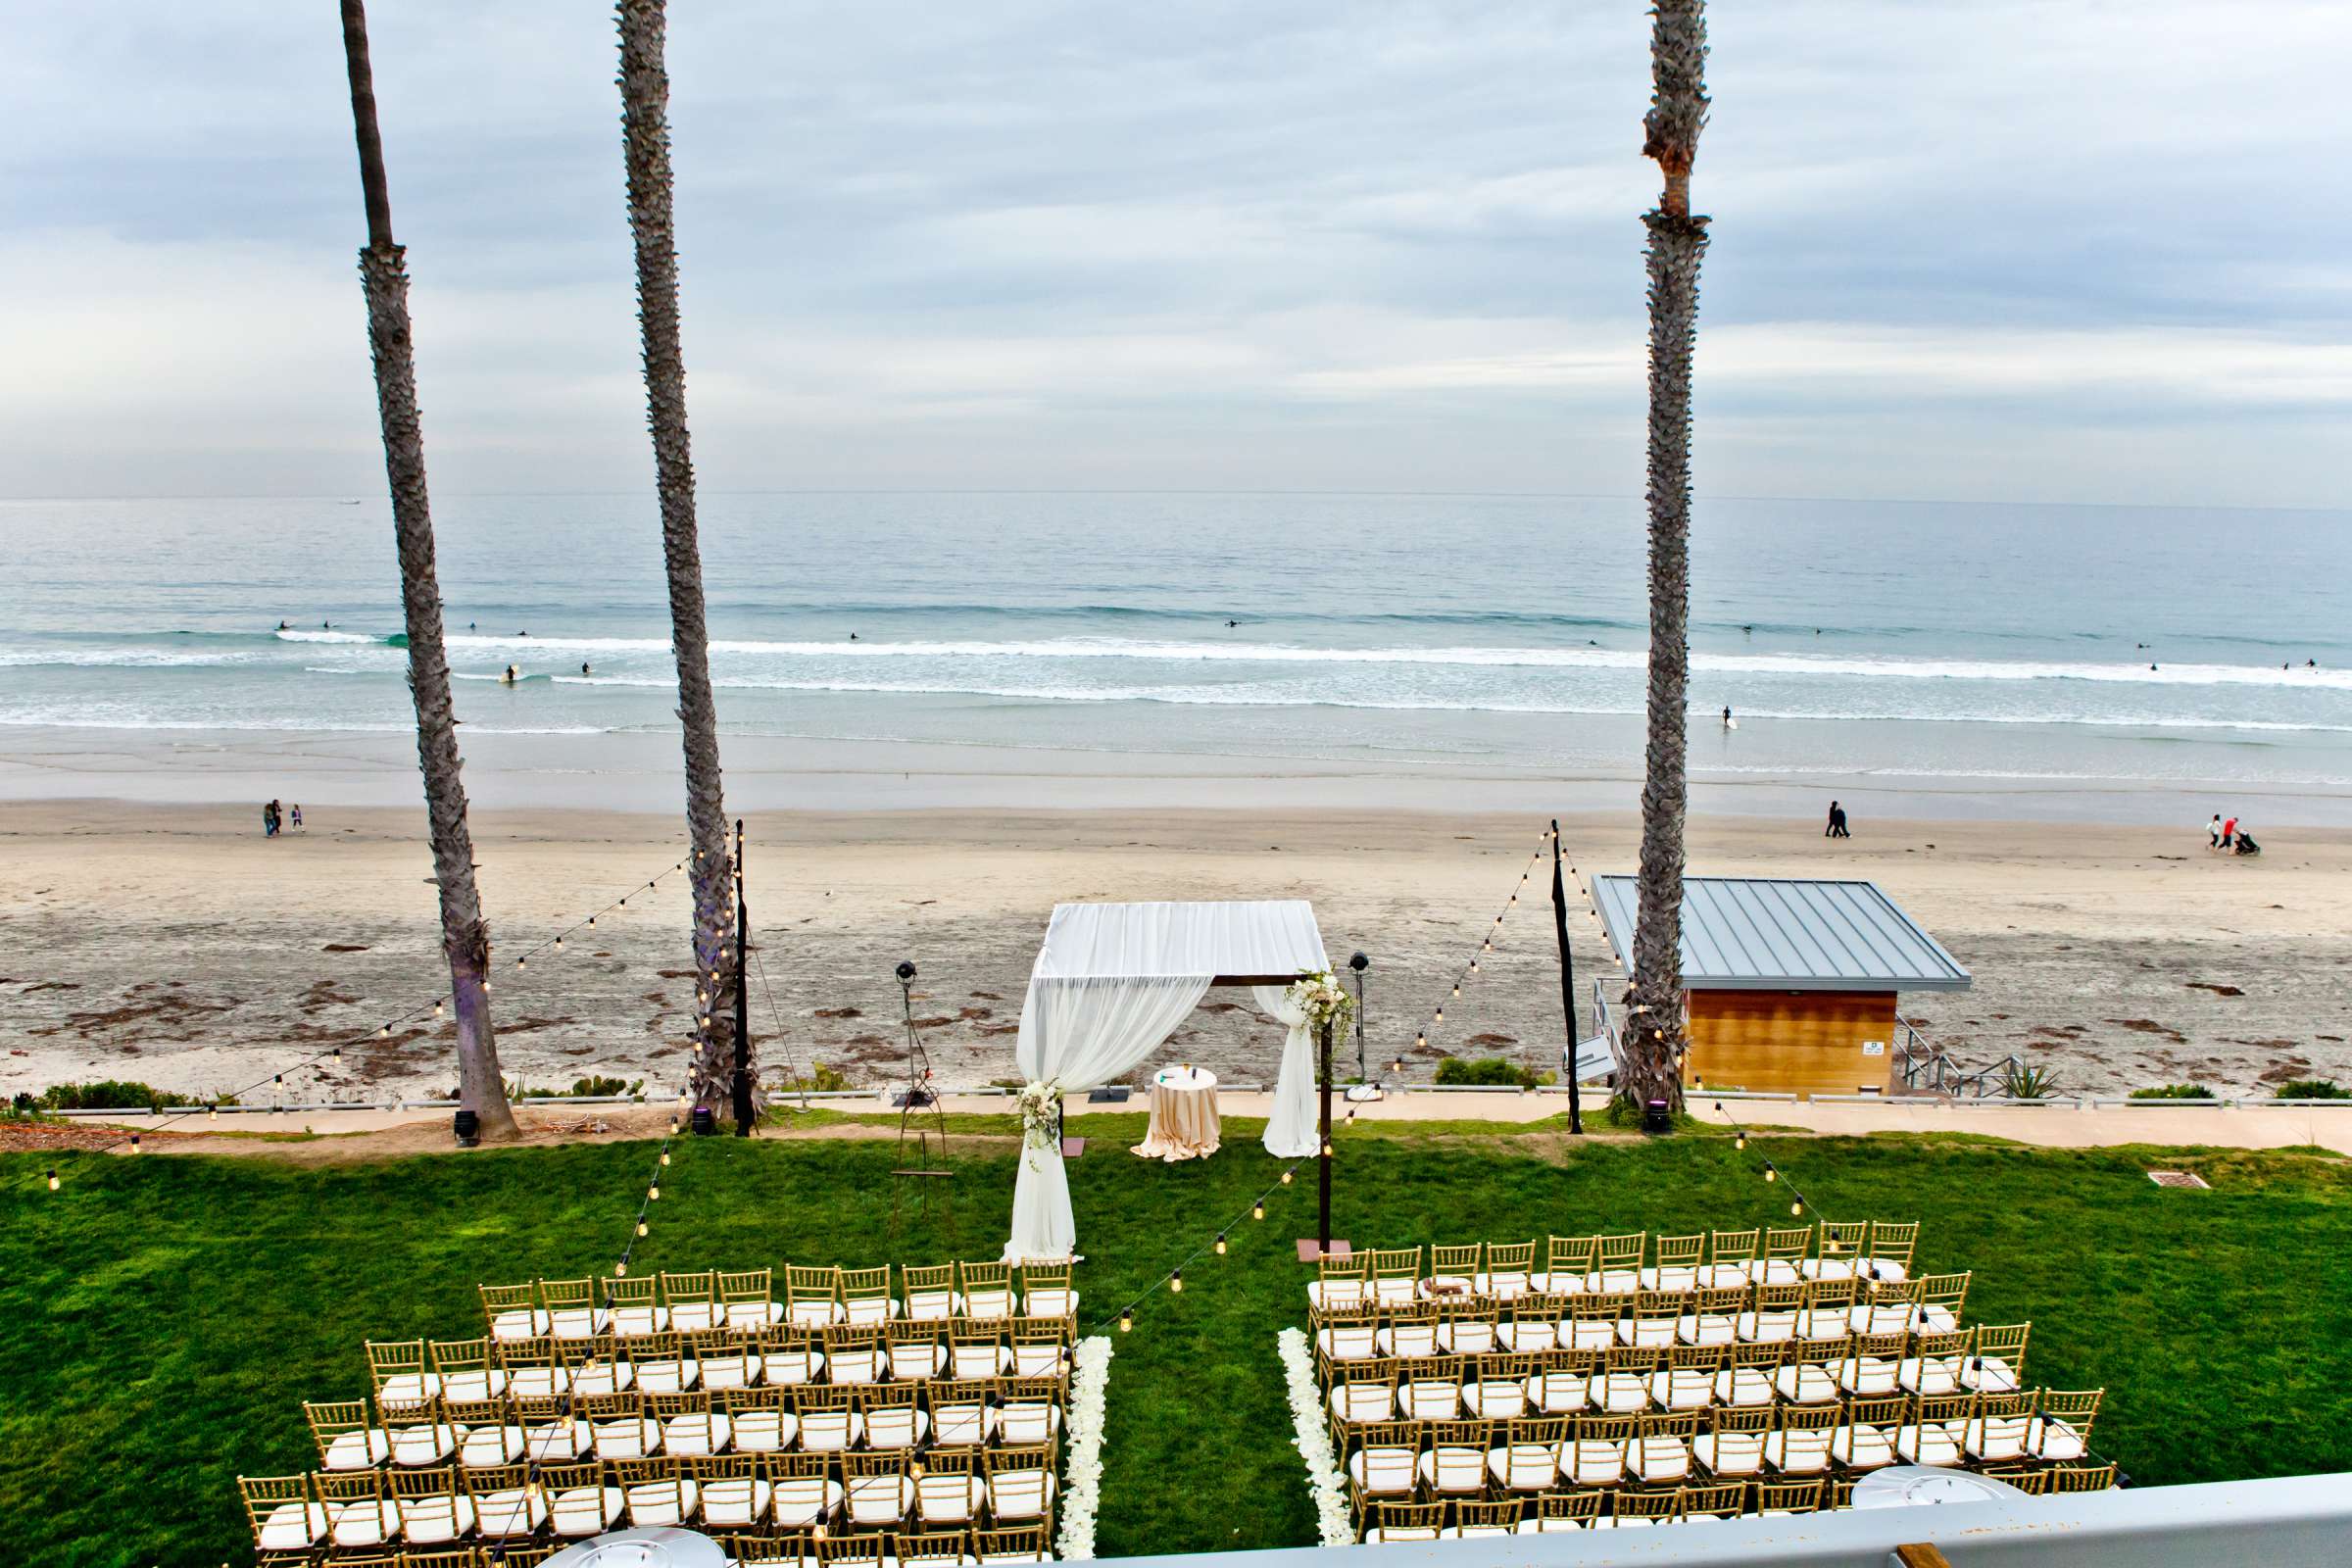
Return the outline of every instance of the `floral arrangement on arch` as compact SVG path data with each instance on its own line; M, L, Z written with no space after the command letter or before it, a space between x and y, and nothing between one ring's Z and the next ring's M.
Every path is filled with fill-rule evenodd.
M1330 970L1302 970L1286 991L1287 1001L1305 1014L1306 1021L1318 1031L1328 1025L1336 1035L1346 1033L1355 1010L1354 999Z
M1019 1090L1016 1102L1022 1118L1024 1142L1028 1148L1039 1150L1058 1150L1061 1141L1062 1102L1063 1092L1057 1078L1029 1082Z

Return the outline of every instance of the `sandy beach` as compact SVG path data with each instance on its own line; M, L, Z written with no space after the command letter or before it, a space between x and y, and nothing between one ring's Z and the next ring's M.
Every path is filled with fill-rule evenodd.
M1426 1080L1440 1054L1500 1055L1552 1066L1563 1035L1555 951L1541 860L1516 908L1506 904L1540 845L1537 815L1275 808L754 812L755 1025L770 1074L825 1062L865 1083L902 1073L906 1054L894 964L915 960L914 1018L942 1081L968 1086L1007 1078L1023 983L1051 905L1065 900L1311 898L1333 957L1370 954L1369 1054ZM1830 845L1803 819L1703 815L1691 822L1691 870L1875 878L1976 974L1971 993L1910 999L1905 1014L1964 1061L2026 1054L2055 1068L2066 1091L2106 1092L2186 1080L2243 1092L2300 1075L2352 1077L2352 1007L2341 983L2352 946L2352 832L2298 828L2256 861L2210 857L2192 834L2138 826L1866 819L1853 840ZM71 1079L117 1075L194 1095L233 1090L428 1002L445 987L420 812L311 805L304 832L266 842L250 809L89 800L0 804L0 1088L13 1093ZM669 816L576 809L480 809L474 822L482 887L501 956L495 998L508 1076L545 1087L596 1072L664 1087L679 1079L691 989L677 878L519 973L504 958L656 875L680 854L681 827ZM287 1101L430 1091L454 1079L446 1043L426 1019L287 1078ZM1279 1037L1239 996L1213 993L1168 1049L1240 1084L1270 1078ZM1578 868L1630 869L1637 826L1630 812L1564 816L1565 843ZM1579 1000L1619 970L1579 899L1571 915ZM1412 1043L1498 911L1508 911L1496 950L1418 1053Z

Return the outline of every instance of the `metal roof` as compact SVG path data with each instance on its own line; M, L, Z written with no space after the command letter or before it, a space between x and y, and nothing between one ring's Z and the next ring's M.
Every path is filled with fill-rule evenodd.
M1685 877L1681 942L1683 976L1687 990L1753 989L1838 991L1955 991L1969 988L1972 976L1873 882L1860 880ZM1634 875L1593 875L1592 895L1618 961L1629 967L1638 902Z

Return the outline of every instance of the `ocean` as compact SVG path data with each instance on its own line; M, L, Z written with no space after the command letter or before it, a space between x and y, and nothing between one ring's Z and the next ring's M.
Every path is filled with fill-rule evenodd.
M714 674L728 731L772 736L1229 757L1625 777L1641 767L1645 614L1643 513L1639 499L1466 494L710 494L701 501ZM2352 513L1705 499L1693 534L1692 776L2144 782L2334 793L2352 787ZM411 724L387 502L369 499L0 502L0 728L237 733L403 731ZM467 733L589 735L668 729L674 704L659 535L647 495L437 497L440 571Z

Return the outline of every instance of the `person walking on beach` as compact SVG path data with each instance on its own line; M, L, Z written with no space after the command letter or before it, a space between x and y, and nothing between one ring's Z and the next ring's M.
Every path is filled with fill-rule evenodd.
M1849 838L1846 814L1838 801L1833 800L1829 808L1825 837L1832 838Z

